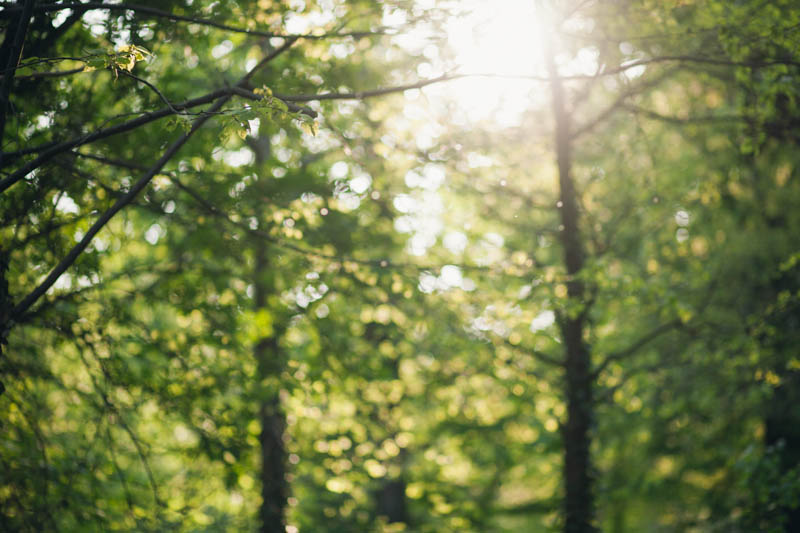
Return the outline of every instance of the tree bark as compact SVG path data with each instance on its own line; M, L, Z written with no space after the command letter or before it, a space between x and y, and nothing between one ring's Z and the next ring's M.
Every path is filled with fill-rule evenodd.
M21 56L24 40L32 15L34 0L21 0L17 3L22 5L23 9L17 17L12 17L6 30L5 38L0 46L0 66L4 70L0 79L0 163L3 157L2 153L5 142L5 133L6 118L10 105L10 97L15 75L15 70ZM6 274L8 267L8 252L0 246L0 358L2 358L10 323L11 310L13 306L8 289ZM0 396L6 388L0 380Z
M377 515L386 517L388 523L408 523L408 519L405 494L406 488L406 484L404 479L401 478L397 479L389 479L383 482L376 495L377 507Z
M284 434L286 425L285 416L281 407L278 390L265 389L260 391L259 419L261 427L259 438L260 444L261 466L260 476L262 501L259 509L260 533L285 533L285 511L288 489L286 478L286 451L284 443ZM274 283L269 268L266 243L262 241L255 241L254 306L256 311L268 309L268 296L274 291ZM279 373L282 365L277 333L273 331L258 341L255 347L254 354L258 369L257 374L260 384Z
M555 125L555 145L557 162L561 225L560 234L567 276L567 310L559 323L565 349L565 373L567 417L561 429L564 448L563 476L565 489L563 509L565 533L585 533L595 531L590 449L593 412L593 382L591 372L591 361L589 348L584 341L586 307L584 282L579 277L585 261L585 256L579 228L580 216L576 191L571 172L572 161L569 117L565 107L563 86L559 77L553 54L548 52L547 63L551 89L552 109Z
M5 392L5 386L2 380L5 373L3 367L3 357L4 347L7 341L7 337L9 326L9 322L10 312L12 305L6 273L8 269L8 253L0 246L0 396Z
M15 75L15 71L22 53L24 41L33 12L35 0L19 0L18 3L23 5L21 13L10 21L5 38L0 48L0 66L4 70L0 79L0 155L2 152L7 113L9 109L11 91Z
M261 467L262 501L259 513L261 528L261 533L285 533L285 511L288 489L286 481L286 456L283 438L285 427L285 417L282 411L279 399L277 395L262 401L260 408L260 421L261 425L260 446L262 463Z

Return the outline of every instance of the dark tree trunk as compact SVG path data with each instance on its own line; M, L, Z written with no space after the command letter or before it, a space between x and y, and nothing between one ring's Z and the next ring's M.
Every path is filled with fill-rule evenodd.
M775 390L772 398L767 406L767 413L765 419L765 442L767 446L778 450L780 471L783 475L800 465L800 415L797 407L800 403L800 372L790 371L782 376L782 383ZM785 516L784 531L789 532L800 532L800 505L793 507L780 507L777 511Z
M259 511L260 533L285 533L285 513L288 491L286 476L286 451L284 442L285 420L277 390L263 390L259 392L266 395L261 398L259 408L261 469L260 476L262 501ZM254 353L258 367L257 375L260 383L271 377L279 375L282 368L282 359L276 330L269 335L263 338L256 344ZM266 244L262 242L255 242L254 303L256 311L268 308L268 297L275 289L268 263Z
M569 533L584 533L596 531L593 525L594 503L592 487L590 448L593 411L593 382L591 374L591 361L589 349L584 341L585 321L587 301L584 283L579 277L585 261L579 226L579 213L577 195L571 172L571 145L569 119L565 106L563 89L552 54L548 54L548 68L551 84L553 114L555 123L555 143L558 171L561 224L560 233L567 275L567 286L568 310L560 320L560 327L565 349L565 372L567 417L562 427L562 435L564 447L564 532Z
M285 533L285 509L287 497L285 450L283 439L285 427L285 417L282 411L278 396L262 402L260 409L260 421L261 425L260 442L262 464L261 468L262 500L260 512L261 533Z
M17 3L23 5L23 9L18 16L12 17L6 29L5 37L0 48L0 67L3 71L0 81L0 164L3 160L2 153L5 147L5 131L6 119L10 106L10 97L15 75L15 71L22 53L24 41L33 12L34 0L21 0ZM11 325L11 312L13 305L8 289L8 285L6 275L8 267L8 252L0 247L0 358L2 358L4 348ZM0 381L0 395L4 392L5 388L2 381Z
M5 386L3 380L5 372L4 369L3 357L4 347L6 343L9 326L8 321L10 317L10 312L13 306L12 304L6 275L8 267L8 254L4 249L0 248L0 396L5 390Z
M7 113L9 109L11 91L15 75L15 71L22 53L24 41L33 12L35 0L21 0L17 3L23 5L23 9L17 17L12 17L6 30L6 36L0 48L0 67L2 67L3 73L0 79L0 153L4 146L4 135ZM0 162L2 157L0 154Z
M406 523L408 522L405 491L406 491L406 482L402 479L386 480L376 494L377 514L387 518L388 523L394 523L399 522Z

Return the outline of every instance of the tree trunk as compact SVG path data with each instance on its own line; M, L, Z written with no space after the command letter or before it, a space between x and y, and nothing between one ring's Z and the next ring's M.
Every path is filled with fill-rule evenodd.
M4 376L3 354L5 345L7 341L7 337L9 326L10 312L13 306L9 292L8 282L6 275L8 267L8 253L0 246L0 396L5 392L5 386L2 380Z
M593 525L594 502L592 488L590 445L593 408L590 351L584 340L586 307L584 282L578 278L585 262L584 252L579 229L579 214L577 196L571 172L571 145L569 119L565 106L563 89L552 52L548 53L547 61L551 87L552 107L555 124L555 143L558 171L560 210L561 219L560 238L562 244L567 275L567 311L559 322L565 349L565 372L567 417L562 429L564 448L564 532L569 533L583 533L596 531Z
M285 417L281 407L278 391L268 389L258 391L266 396L261 397L259 405L261 470L260 474L262 502L259 511L260 533L285 533L285 511L288 489L286 478L286 452L284 443ZM256 344L254 353L258 367L257 375L261 386L269 378L280 374L282 363L277 333L274 331L264 337ZM273 291L274 287L269 270L266 245L263 241L256 241L255 246L254 303L256 311L267 309L268 297Z
M17 3L23 5L23 9L17 17L12 16L6 29L5 37L0 48L0 66L4 70L0 80L0 163L4 162L2 153L5 146L5 134L6 119L10 106L10 98L17 65L21 56L24 40L33 12L34 0L21 0ZM11 325L11 312L13 305L8 289L6 274L8 268L9 254L5 249L0 248L0 358L2 358L4 348ZM0 380L0 396L6 388Z
M18 17L12 17L6 30L6 36L0 48L0 67L2 67L3 73L0 79L0 154L4 146L4 135L7 113L10 106L10 96L16 69L22 52L24 41L33 12L35 0L19 0L18 3L24 6ZM0 161L2 161L2 155L0 155Z
M377 515L386 517L388 523L408 523L405 492L406 490L406 482L401 478L399 479L392 479L384 481L376 495L377 505Z
M260 510L261 533L285 533L285 509L287 497L285 450L283 439L285 427L285 417L282 411L279 399L277 395L262 402L260 408L260 421L261 425L260 444L262 463L261 467L262 499Z
M765 419L765 444L769 447L777 450L779 461L779 475L786 476L800 464L800 416L796 407L800 401L800 373L796 371L787 371L781 376L782 381L781 385L775 388L773 395L767 405L767 413ZM800 505L792 507L780 506L774 512L780 513L784 516L783 531L787 532L795 532L800 531Z

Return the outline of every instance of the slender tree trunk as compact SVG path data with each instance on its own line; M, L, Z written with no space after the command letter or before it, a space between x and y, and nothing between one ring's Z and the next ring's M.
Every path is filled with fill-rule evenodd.
M22 52L24 41L33 12L35 0L19 0L17 4L22 4L23 8L18 17L13 16L6 30L6 36L0 48L0 66L4 70L0 79L0 153L2 153L7 113L10 105L10 97L17 66ZM2 155L0 155L0 161L2 161Z
M31 18L35 0L19 0L18 4L23 4L23 9L17 17L12 17L6 29L5 37L0 48L0 66L4 70L0 79L0 164L3 159L2 153L5 146L5 134L6 119L10 106L10 99L15 73L15 69L19 62L25 38ZM9 258L6 250L0 247L0 357L1 359L10 327L11 311L13 306L8 289L8 285L6 276ZM0 395L6 389L0 380Z
M767 403L765 421L765 445L778 450L779 464L779 472L781 476L785 476L800 465L800 417L797 406L800 401L800 372L788 370L781 375L782 381L780 385L774 389L773 395ZM800 506L790 507L780 505L774 512L784 514L783 532L795 532L800 531Z
M406 484L403 478L385 480L376 495L377 505L377 514L386 517L388 523L408 523L408 519L406 503Z
M288 488L286 480L286 451L284 443L284 435L286 423L277 390L262 391L266 396L261 398L259 407L261 468L260 475L262 501L259 511L260 533L285 533L285 511ZM274 288L269 270L266 245L263 241L256 241L255 246L254 301L256 311L267 309L268 299ZM263 338L256 344L254 353L258 366L259 383L280 373L282 362L277 334L274 330L270 335Z
M261 464L262 501L259 514L261 526L260 533L285 533L285 510L288 487L286 482L285 449L283 441L285 426L285 417L280 406L279 397L275 396L262 402L260 408L260 421L261 425L260 442L262 465Z
M586 295L585 285L579 277L585 261L584 251L579 228L580 216L575 186L571 173L571 145L569 119L565 106L563 89L552 52L547 57L552 96L552 106L555 123L555 143L558 172L561 224L560 235L568 279L567 284L568 310L559 322L565 349L565 372L567 417L561 431L564 444L564 481L565 485L564 516L565 520L564 529L565 533L583 533L596 531L593 525L594 504L592 486L590 449L593 412L591 362L589 349L584 340Z
M0 396L5 392L5 386L2 380L4 374L3 355L4 347L7 341L7 337L9 326L8 321L10 317L10 311L13 306L9 292L8 282L6 277L6 273L8 268L8 253L0 246Z

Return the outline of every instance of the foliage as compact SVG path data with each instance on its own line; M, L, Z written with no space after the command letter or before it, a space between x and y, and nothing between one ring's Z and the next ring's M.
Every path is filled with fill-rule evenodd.
M3 100L0 211L1 430L0 526L7 531L547 531L581 524L577 531L791 531L798 523L798 303L800 299L797 121L800 10L790 2L654 2L646 0L539 3L552 28L553 70L528 79L538 93L515 125L467 121L453 101L426 100L418 89L450 80L448 76L418 79L412 72L453 72L446 28L460 6L449 1L173 1L81 7L23 1L3 6ZM576 412L586 414L588 512L576 522L569 504L570 423ZM587 399L575 394L575 365L568 338L576 325L587 368ZM577 238L584 261L573 273L565 249ZM592 56L593 72L570 74L570 59Z

